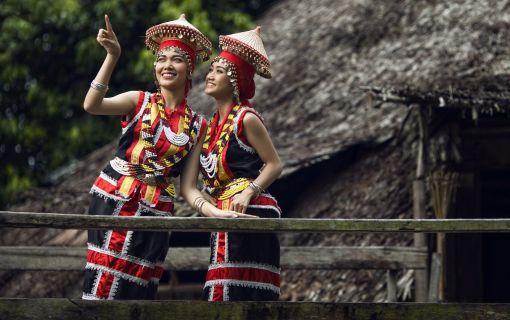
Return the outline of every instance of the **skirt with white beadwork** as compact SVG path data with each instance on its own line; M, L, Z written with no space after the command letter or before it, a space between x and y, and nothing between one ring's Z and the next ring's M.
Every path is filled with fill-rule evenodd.
M271 301L278 300L280 293L280 250L279 241L275 233L249 233L227 232L216 232L211 234L211 256L204 291L204 299L211 301ZM281 211L275 199L268 194L263 194L251 200L246 213L258 216L262 218L277 218L281 217ZM218 201L218 208L228 207L230 199Z
M157 287L163 271L162 265L168 252L169 232L110 230L88 230L88 249L82 298L98 300L107 299L134 299L139 300L156 299ZM143 203L138 192L134 192L129 200L99 192L91 192L92 196L89 214L94 215L127 216L157 216L171 213L160 212Z

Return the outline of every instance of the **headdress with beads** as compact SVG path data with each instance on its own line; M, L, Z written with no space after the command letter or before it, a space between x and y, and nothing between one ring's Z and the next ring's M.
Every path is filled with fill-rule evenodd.
M153 26L146 31L145 45L155 53L168 48L174 48L178 51L184 52L191 72L193 71L197 57L204 61L208 60L212 52L212 45L205 35L200 32L197 28L187 21L183 13L178 19Z
M253 97L255 90L255 86L253 78L256 73L265 78L271 78L271 64L267 56L260 34L260 25L253 30L219 37L220 47L222 51L219 56L214 59L214 61L221 61L227 65L227 73L234 88L234 94L238 100L243 99L249 99Z

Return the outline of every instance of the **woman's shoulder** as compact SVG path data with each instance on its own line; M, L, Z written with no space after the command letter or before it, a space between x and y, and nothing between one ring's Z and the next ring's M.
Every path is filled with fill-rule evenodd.
M236 121L238 126L244 126L248 125L249 126L253 125L262 124L264 123L264 120L261 114L252 107L250 106L242 106L239 110L237 116L237 121Z

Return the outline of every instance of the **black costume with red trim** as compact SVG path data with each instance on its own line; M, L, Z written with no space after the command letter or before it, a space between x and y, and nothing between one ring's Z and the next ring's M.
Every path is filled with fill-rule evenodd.
M176 177L181 173L186 157L205 131L206 125L205 119L191 110L186 104L186 100L172 112L159 113L155 94L140 92L138 102L134 112L120 123L123 131L115 157L102 171L91 189L92 198L88 213L92 215L128 216L160 216L171 217L173 210L173 187L170 177ZM154 299L159 281L163 271L162 266L168 251L169 232L102 230L88 230L88 251L85 272L83 299ZM159 168L160 163L173 164L162 169L159 175L152 175L152 181L134 170L141 166L152 173L148 158L154 159L154 167ZM183 142L176 145L172 140Z
M280 292L280 249L277 234L267 233L216 232L211 234L211 256L204 291L204 298L210 301L261 301L278 300ZM252 113L261 118L253 108L233 104L227 117L219 125L217 112L212 119L205 138L201 156L201 171L204 178L205 189L217 200L217 207L221 209L228 209L233 196L246 188L250 182L258 176L263 165L262 161L256 152L249 144L243 131L243 118L248 113ZM282 215L276 200L269 194L264 192L251 200L245 213L265 218L278 218Z

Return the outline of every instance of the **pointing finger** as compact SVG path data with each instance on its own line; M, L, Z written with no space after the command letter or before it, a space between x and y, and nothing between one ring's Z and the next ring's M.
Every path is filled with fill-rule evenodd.
M109 18L108 15L105 15L105 20L106 28L108 32L112 32L113 34L113 29Z

